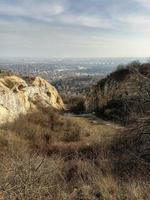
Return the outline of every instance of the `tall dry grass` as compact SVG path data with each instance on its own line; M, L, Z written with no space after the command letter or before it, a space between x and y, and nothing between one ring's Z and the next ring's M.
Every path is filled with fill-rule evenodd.
M77 118L65 116L51 110L47 110L22 116L15 122L1 128L0 135L0 199L23 200L32 200L36 199L41 200L49 199L54 200L77 200L81 199L86 200L146 200L150 199L149 191L150 187L150 183L146 177L140 177L135 162L132 166L130 157L120 152L125 150L128 146L126 141L118 143L113 141L119 141L121 129L112 124L112 126L91 124L87 121L81 118ZM129 172L136 171L135 175ZM149 170L145 168L144 170Z

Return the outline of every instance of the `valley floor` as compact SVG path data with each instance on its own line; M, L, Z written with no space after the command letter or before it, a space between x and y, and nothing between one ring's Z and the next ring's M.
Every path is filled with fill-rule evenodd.
M82 125L82 129L86 132L86 130L89 134L89 136L87 137L89 141L93 141L92 138L94 138L96 142L97 141L102 142L113 139L114 137L120 135L118 134L122 134L122 132L125 128L122 126L116 123L110 122L112 121L108 121L102 120L102 119L95 116L95 115L91 113L89 114L82 114L76 115L72 114L68 114L69 119L70 118L78 124Z

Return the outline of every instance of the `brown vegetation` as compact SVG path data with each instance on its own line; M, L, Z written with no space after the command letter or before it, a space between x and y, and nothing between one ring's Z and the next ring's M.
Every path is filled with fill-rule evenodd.
M14 123L4 125L0 130L0 199L7 200L36 200L34 199L43 200L150 200L150 194L150 129L149 102L150 97L149 88L149 77L144 72L140 73L141 78L139 84L139 99L133 99L131 106L127 100L126 108L130 109L130 116L128 126L123 127L112 122L106 122L99 119L84 118L79 116L77 117L67 114L60 113L52 109L39 109L39 111L34 113L30 113L25 116L21 115ZM112 110L107 110L108 117ZM139 69L135 71L139 77Z
M127 124L136 121L137 116L141 117L149 112L150 108L150 63L141 64L136 61L132 63L125 66L123 65L118 67L118 69L114 72L113 72L105 78L98 82L97 85L93 86L88 93L85 103L86 109L88 111L97 113L97 115L107 120L112 120L120 123Z
M75 200L81 199L86 200L114 200L125 200L148 200L150 197L148 192L150 188L148 169L145 165L138 164L139 160L130 160L134 159L123 152L131 149L130 146L130 140L124 140L121 135L123 128L117 125L111 123L107 125L106 123L93 124L89 119L85 119L78 117L64 116L53 110L43 110L39 112L26 115L21 117L13 123L5 126L1 128L0 141L0 156L1 160L0 165L0 195L1 199L51 199L62 200L66 199ZM144 172L145 177L139 175L143 175Z
M84 97L80 95L78 96L69 96L69 97L65 95L63 95L63 100L65 104L68 111L73 113L76 114L81 114L85 112L85 104L84 106L85 99Z

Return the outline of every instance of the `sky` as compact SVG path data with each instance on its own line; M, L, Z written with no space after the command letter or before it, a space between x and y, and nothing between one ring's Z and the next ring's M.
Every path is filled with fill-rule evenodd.
M150 0L0 0L0 57L145 57L150 56Z

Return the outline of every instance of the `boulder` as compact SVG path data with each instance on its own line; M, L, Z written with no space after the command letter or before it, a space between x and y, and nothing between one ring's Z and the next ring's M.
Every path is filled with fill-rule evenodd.
M45 80L40 77L24 78L18 77L20 76L12 75L7 76L3 75L5 76L0 77L0 124L11 122L15 119L21 114L27 114L28 112L32 112L36 110L40 107L44 107L45 108L50 107L54 108L58 110L62 110L64 109L64 105L62 100L56 89L49 83Z

